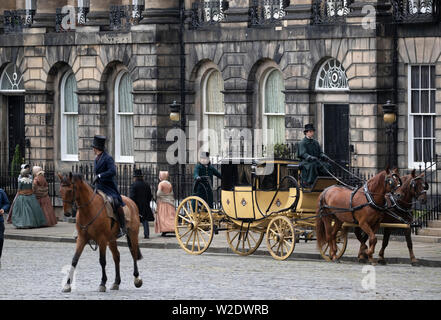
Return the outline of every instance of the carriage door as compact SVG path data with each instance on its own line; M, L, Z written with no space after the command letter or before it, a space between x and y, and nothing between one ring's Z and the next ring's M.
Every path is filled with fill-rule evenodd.
M8 127L9 147L9 163L11 163L17 144L19 147L21 157L25 157L25 139L24 108L24 96L8 96Z
M349 105L345 104L324 104L324 152L332 159L347 169L350 164L349 132Z

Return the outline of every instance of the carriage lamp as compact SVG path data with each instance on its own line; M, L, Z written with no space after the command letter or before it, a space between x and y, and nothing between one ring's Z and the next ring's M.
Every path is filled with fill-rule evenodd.
M395 104L392 104L390 100L388 100L385 105L382 106L384 115L383 114L383 119L386 124L392 124L397 121L396 120L397 116L396 115L396 109L397 109Z
M170 119L174 122L179 122L180 120L180 111L181 107L180 104L177 104L176 101L172 101L174 102L169 106L170 110Z

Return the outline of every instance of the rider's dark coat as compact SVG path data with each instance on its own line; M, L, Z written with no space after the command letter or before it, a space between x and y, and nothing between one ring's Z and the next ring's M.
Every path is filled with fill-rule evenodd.
M194 177L195 181L198 176L202 177L202 180L198 183L197 183L195 195L205 200L211 209L213 206L213 193L212 189L213 181L213 177L214 175L221 179L221 174L211 164L211 163L206 166L200 163L195 166L194 173Z
M318 160L319 158L323 156L324 154L317 140L305 138L300 141L298 145L298 156L301 161L300 165L301 169L301 177L302 181L307 183L308 185L312 185L318 175L327 175L326 171L322 167L324 164ZM311 161L311 157L316 157L317 160Z
M125 205L118 190L116 179L116 169L115 165L114 160L107 152L103 151L103 153L95 159L94 164L94 170L95 176L99 178L96 184L96 188L102 191L107 195L113 198L115 203L116 207Z

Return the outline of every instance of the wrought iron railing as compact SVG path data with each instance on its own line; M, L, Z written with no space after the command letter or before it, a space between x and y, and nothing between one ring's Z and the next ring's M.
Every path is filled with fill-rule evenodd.
M250 17L250 26L259 26L280 24L282 19L286 14L285 8L289 6L290 2L289 0L252 0L249 13Z
M330 24L341 23L345 22L347 15L351 12L350 5L354 0L314 0L312 7L312 24Z
M137 25L142 18L142 11L144 10L144 6L138 5L111 5L110 8L109 14L110 30L128 30L133 25Z
M435 0L392 0L393 12L395 22L400 23L422 23L439 22L440 18L440 6L439 1Z
M200 0L192 3L191 16L191 20L190 24L192 29L196 29L207 26L219 24L221 22L226 20L225 12L229 7L229 2L221 0L212 0L208 1Z
M4 33L19 33L23 31L23 29L31 26L33 22L33 18L35 14L35 10L26 10L22 9L18 10L4 10Z

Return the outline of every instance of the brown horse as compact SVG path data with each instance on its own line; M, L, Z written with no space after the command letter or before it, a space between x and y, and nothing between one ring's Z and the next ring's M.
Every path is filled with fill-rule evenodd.
M76 243L76 249L67 281L62 292L71 292L71 283L76 266L84 248L87 243L92 239L98 245L100 254L99 259L102 269L102 276L101 283L99 287L99 292L105 292L107 278L105 270L106 262L106 250L108 245L112 253L115 265L116 274L114 283L110 290L118 290L121 281L120 274L120 254L117 247L117 241L116 237L119 229L119 224L109 217L106 212L106 207L103 198L84 181L81 175L69 173L69 176L62 176L58 174L61 182L60 189L60 193L63 200L63 207L65 215L69 215L73 210L75 204L77 208L76 221L76 228L78 233L78 237ZM137 263L142 257L138 243L139 224L140 224L138 209L135 203L129 198L122 196L124 202L128 208L129 212L129 217L126 216L127 221L127 241L134 263L134 283L137 288L141 287L142 281L139 275Z
M414 199L415 199L424 205L427 201L427 195L428 185L424 180L424 173L417 176L414 169L411 174L401 177L403 184L392 194L387 194L387 199L390 209L387 210L382 222L387 223L405 223L410 224L413 220L413 216L411 211ZM367 248L365 243L367 240L367 235L362 233L359 228L355 228L354 232L358 239L361 243L359 255L359 262L363 262L367 257L365 252ZM385 228L384 231L382 243L382 247L379 253L379 258L378 263L383 265L387 263L383 255L388 244L392 229L393 228ZM408 247L411 265L416 266L419 264L413 252L413 246L411 236L411 229L409 228L403 230Z
M320 249L327 240L330 250L330 257L332 261L337 261L336 253L337 251L336 236L341 227L344 222L353 223L358 223L360 227L369 237L369 249L367 252L369 262L374 263L373 255L377 240L375 233L378 229L383 218L383 211L386 207L385 194L393 191L402 184L396 168L393 172L387 169L382 171L369 180L362 188L358 188L354 190L344 187L335 185L327 188L321 194L318 201L316 224L317 243Z

